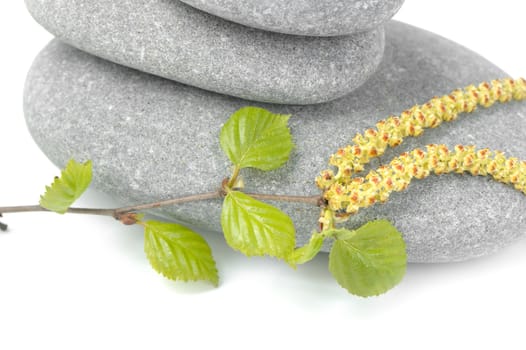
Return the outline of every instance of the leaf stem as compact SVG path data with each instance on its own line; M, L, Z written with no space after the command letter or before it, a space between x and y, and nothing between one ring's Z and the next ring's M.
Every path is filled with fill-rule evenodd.
M237 164L234 168L232 175L229 180L227 186L228 188L232 188L235 184L239 175L241 169Z

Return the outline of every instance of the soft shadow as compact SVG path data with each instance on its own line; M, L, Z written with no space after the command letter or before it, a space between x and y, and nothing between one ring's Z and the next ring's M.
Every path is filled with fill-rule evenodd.
M173 281L163 278L165 287L170 290L177 294L185 295L186 294L191 295L202 294L214 292L218 289L210 283L205 281L185 282L177 282Z
M409 264L407 274L404 283L411 285L411 288L413 292L424 291L431 286L449 279L453 276L467 279L499 266L503 267L514 264L518 261L522 261L525 259L526 243L526 237L488 256L481 257L461 262L428 264L426 263L417 263Z
M389 313L409 303L415 296L425 294L431 288L463 276L467 278L496 265L506 266L524 258L526 247L526 239L521 240L506 248L492 255L464 262L436 264L409 264L407 273L402 283L384 295L370 298L361 298L352 295L338 285L328 270L328 254L321 253L312 261L294 270L285 263L276 259L256 257L248 258L230 248L226 243L223 236L217 232L209 232L196 229L207 241L211 247L219 270L220 282L219 288L248 275L256 277L251 282L263 286L271 285L274 296L286 303L291 303L315 313L329 310L338 314L347 314L363 319L374 318L381 314ZM122 252L123 257L141 265L148 264L143 252L143 232L141 227L137 226L128 227L102 217L97 226L108 233L108 242ZM163 284L172 291L178 294L201 294L218 291L214 286L206 282L194 282L186 283L164 280ZM89 190L83 197L84 205L92 207L117 207L121 205L107 195Z

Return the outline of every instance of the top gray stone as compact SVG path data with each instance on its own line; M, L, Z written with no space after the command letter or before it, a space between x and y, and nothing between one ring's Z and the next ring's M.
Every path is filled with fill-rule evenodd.
M374 29L388 20L399 10L404 1L400 0L306 0L300 1L292 0L180 0L186 3L207 12L226 19L255 28L289 34L312 36L329 36L346 35Z
M374 73L383 56L384 40L383 28L346 37L324 38L301 37L267 32L249 28L205 13L175 0L118 0L67 0L25 0L26 4L34 18L58 38L84 51L126 66L200 88L247 99L266 102L296 104L311 104L333 100L350 92L358 87Z
M26 84L24 103L27 124L35 140L47 156L60 167L72 157L78 160L92 159L94 166L94 186L121 199L125 205L215 190L229 173L230 164L218 145L221 126L235 110L251 103L164 80L98 59L55 41L42 52L33 65ZM505 76L500 69L467 49L433 34L401 24L394 23L387 26L387 50L380 71L361 88L348 96L326 104L298 107L258 104L276 113L292 114L290 125L296 146L289 162L280 170L265 172L248 169L242 173L249 192L300 195L320 194L313 180L327 165L329 155L348 143L355 134L373 126L379 120L458 87ZM451 174L413 181L406 191L393 194L387 203L362 210L346 224L353 229L370 220L381 218L390 219L404 236L411 262L440 262L462 260L490 253L524 235L526 231L526 196L513 188L487 178ZM410 138L371 164L374 168L401 153L430 143L469 144L505 151L508 155L526 159L526 102L514 102L460 116L458 120L427 131L420 138ZM166 208L155 213L196 226L219 231L221 202L217 200L192 203ZM293 218L300 243L305 242L316 226L320 209L300 204L275 203Z

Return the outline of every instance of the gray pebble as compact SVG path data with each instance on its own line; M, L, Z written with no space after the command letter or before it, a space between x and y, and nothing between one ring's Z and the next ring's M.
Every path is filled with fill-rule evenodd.
M126 205L215 190L229 174L229 163L219 146L218 135L223 124L236 109L253 103L182 85L119 66L91 56L54 40L37 58L28 76L25 92L25 113L28 126L37 144L56 165L63 166L71 156L79 160L92 159L94 163L94 186L122 200ZM327 165L329 155L349 142L356 133L374 125L376 121L459 87L506 76L500 69L478 55L437 35L406 25L394 22L387 26L387 52L380 71L360 89L350 95L327 104L308 106L259 105L277 113L291 113L290 127L297 146L289 162L282 169L266 173L254 170L242 171L249 192L300 195L320 194L313 180ZM514 241L526 231L526 196L512 188L487 178L451 174L414 181L406 192L393 194L388 203L363 210L348 222L348 227L355 228L373 219L388 218L405 235L410 262L443 262L463 260L488 254ZM526 160L526 103L512 102L462 116L457 121L426 132L419 138L408 139L399 147L390 151L372 166L388 161L400 153L429 143L472 144L502 151ZM220 230L220 199L167 208L155 213L204 229ZM316 227L319 209L302 205L278 203L281 208L294 219L300 244L305 241Z
M354 90L367 80L376 70L383 56L384 42L383 28L346 37L324 38L301 37L261 31L230 22L205 13L175 0L118 0L67 0L25 0L27 7L38 22L63 41L84 51L120 64L196 87L229 95L262 102L297 104L310 104L324 102L338 98Z
M265 30L289 34L312 36L329 36L346 35L374 29L388 20L399 10L404 1L400 0L307 0L301 1L279 0L180 0L183 2L214 15L248 26Z

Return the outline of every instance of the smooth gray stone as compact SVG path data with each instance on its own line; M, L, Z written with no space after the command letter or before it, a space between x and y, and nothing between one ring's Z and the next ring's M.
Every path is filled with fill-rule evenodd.
M204 11L229 20L252 27L281 33L311 36L329 36L346 35L374 29L388 20L400 9L405 0L305 0L301 1L279 0L181 0L181 1Z
M216 190L229 172L229 163L221 151L218 138L222 125L234 111L250 102L208 92L154 77L104 61L54 41L37 58L28 76L25 91L25 112L28 126L38 145L55 164L62 167L70 157L94 161L94 186L130 204ZM379 73L353 94L328 104L309 106L259 105L278 113L291 113L290 126L296 145L289 162L282 169L266 173L254 170L243 171L247 192L301 195L320 194L313 180L326 167L329 155L349 142L356 132L361 132L379 120L458 87L506 76L504 72L473 52L431 33L402 24L388 24L388 52ZM388 203L363 210L347 223L352 229L374 219L387 218L404 234L411 262L442 262L462 260L487 254L514 241L526 231L526 196L512 188L487 178L451 174L413 182L405 192L393 194ZM460 117L457 121L426 132L422 137L410 139L381 158L380 162L386 162L399 153L430 143L471 144L505 151L510 155L526 159L525 119L526 103L514 102ZM220 230L220 199L166 208L158 214L207 229ZM296 223L299 243L304 242L317 225L319 209L298 204L277 203Z
M345 95L360 86L375 72L383 56L384 42L383 28L346 37L324 38L301 37L261 31L230 22L205 13L175 0L67 0L25 0L27 7L36 20L61 40L84 51L120 64L196 87L229 95L262 102L297 104L311 104L329 101Z

